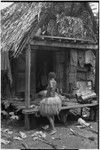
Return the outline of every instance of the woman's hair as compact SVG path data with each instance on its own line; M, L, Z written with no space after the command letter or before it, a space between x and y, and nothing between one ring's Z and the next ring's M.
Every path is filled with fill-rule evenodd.
M49 79L54 78L55 79L56 78L56 74L54 72L50 72L49 75Z

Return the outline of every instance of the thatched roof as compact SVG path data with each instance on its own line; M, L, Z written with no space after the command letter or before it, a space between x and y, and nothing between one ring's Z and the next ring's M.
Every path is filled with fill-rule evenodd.
M14 3L9 7L8 8L1 11L1 31L2 29L1 38L1 45L3 50L5 51L10 50L12 49L14 52L14 54L17 50L19 46L19 44L25 35L30 29L32 24L41 10L43 4L41 3L23 3L19 2L21 3Z
M75 10L76 6L73 10L72 7L73 5L71 6L69 2L63 2L63 3L59 2L37 2L23 2L17 3L15 2L9 7L1 11L1 47L3 51L9 51L9 50L13 52L13 56L17 56L15 55L22 50L24 45L28 42L30 35L31 37L31 32L33 32L32 35L35 35L39 28L43 28L48 22L48 18L52 18L56 16L53 15L55 15L62 12L62 9L64 9L66 15L67 14L69 16L71 12L74 15L73 11L75 11L78 15L79 13L77 9L77 11ZM80 4L78 3L77 3L79 7L80 9ZM65 4L65 5L63 8L64 3ZM91 18L93 19L93 15ZM57 5L55 4L57 3Z

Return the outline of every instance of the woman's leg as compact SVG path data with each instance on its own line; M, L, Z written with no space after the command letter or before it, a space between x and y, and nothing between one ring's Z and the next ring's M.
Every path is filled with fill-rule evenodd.
M51 129L52 130L51 134L54 134L56 131L54 124L54 122L53 117L49 116L48 115L48 119L50 123Z
M55 129L53 117L49 117L50 124L53 131Z

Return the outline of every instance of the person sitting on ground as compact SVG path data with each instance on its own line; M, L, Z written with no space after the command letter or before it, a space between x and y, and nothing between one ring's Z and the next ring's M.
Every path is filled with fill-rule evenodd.
M54 124L54 115L58 115L60 110L61 110L61 108L62 102L60 98L56 93L57 86L57 82L55 80L56 76L54 72L50 72L49 74L49 78L48 82L47 91L46 97L40 102L40 106L39 109L40 113L42 116L46 116L48 119L50 123L51 129L51 134L57 133L56 132L56 130Z

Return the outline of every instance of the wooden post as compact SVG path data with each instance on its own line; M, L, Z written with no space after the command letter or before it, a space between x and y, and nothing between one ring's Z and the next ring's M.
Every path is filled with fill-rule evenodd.
M25 129L28 130L29 130L30 126L30 124L29 115L27 114L25 114Z
M32 89L31 90L32 100L35 100L36 88L36 53L35 49L32 49L31 56L32 56L31 63L31 80L32 78L31 87Z
M28 45L28 48L26 50L26 65L25 76L26 74L25 79L25 102L26 108L29 108L30 106L30 76L31 62L31 52L30 45Z
M25 77L25 104L26 108L29 108L30 106L30 76L31 62L31 51L30 46L29 44L26 50L26 64ZM30 125L29 124L29 118L28 114L25 114L25 125L26 129L29 129Z

